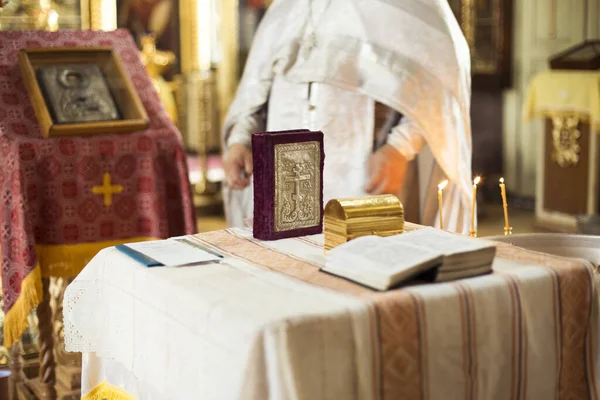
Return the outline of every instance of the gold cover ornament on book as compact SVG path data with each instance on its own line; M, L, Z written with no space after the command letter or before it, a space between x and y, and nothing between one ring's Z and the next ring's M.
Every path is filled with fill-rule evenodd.
M320 201L320 146L317 141L279 144L274 146L275 156L275 231L284 231L319 225L321 208Z
M395 195L380 195L330 200L325 207L324 216L324 244L325 250L329 250L357 237L370 235L389 236L402 233L404 229L404 214L403 205Z

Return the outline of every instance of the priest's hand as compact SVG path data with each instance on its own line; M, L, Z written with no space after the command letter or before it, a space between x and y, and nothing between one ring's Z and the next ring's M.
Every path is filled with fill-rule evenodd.
M245 188L249 185L251 176L253 171L252 155L251 150L247 145L235 143L228 148L224 161L224 168L227 184L230 188L240 190Z
M397 194L400 190L403 184L408 165L408 161L397 149L390 145L386 144L377 150L370 158L368 164L368 180L364 190L371 195L387 194Z

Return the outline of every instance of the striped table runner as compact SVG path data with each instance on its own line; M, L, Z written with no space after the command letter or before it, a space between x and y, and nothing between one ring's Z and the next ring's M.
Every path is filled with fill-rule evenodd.
M536 253L499 243L493 274L449 283L417 285L381 293L318 271L324 260L321 235L268 242L255 241L248 229L229 229L195 235L196 240L232 258L314 285L359 298L373 305L374 357L374 386L383 399L439 399L454 398L477 399L597 399L599 382L596 372L600 366L598 346L598 302L593 267L586 262Z

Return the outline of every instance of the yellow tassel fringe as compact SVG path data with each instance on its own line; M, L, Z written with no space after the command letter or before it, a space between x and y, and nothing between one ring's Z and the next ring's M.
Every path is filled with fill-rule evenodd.
M93 389L88 393L81 397L82 400L135 400L135 397L126 392L124 389L110 385L105 381L100 384Z
M144 237L121 240L75 244L71 245L36 245L38 264L33 271L24 278L21 285L21 293L16 302L5 315L4 322L4 347L9 348L18 341L28 325L27 318L31 312L41 301L43 297L41 277L56 277L71 278L76 277L92 258L102 249L120 244L153 240L159 239Z
M18 341L28 325L27 319L33 308L37 306L41 301L43 297L42 290L42 273L38 264L23 280L21 286L21 293L16 302L5 316L4 321L4 347L9 348Z

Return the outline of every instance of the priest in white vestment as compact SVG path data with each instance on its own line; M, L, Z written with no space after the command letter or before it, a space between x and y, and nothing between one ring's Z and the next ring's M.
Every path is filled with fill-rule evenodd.
M236 97L228 113L223 132L226 180L224 191L225 210L229 225L240 226L253 214L251 132L308 128L323 131L325 148L324 201L335 198L387 193L397 194L403 202L408 220L439 227L437 184L446 179L450 180L443 193L443 228L454 232L469 233L471 199L470 56L467 43L446 0L275 0L259 26Z

